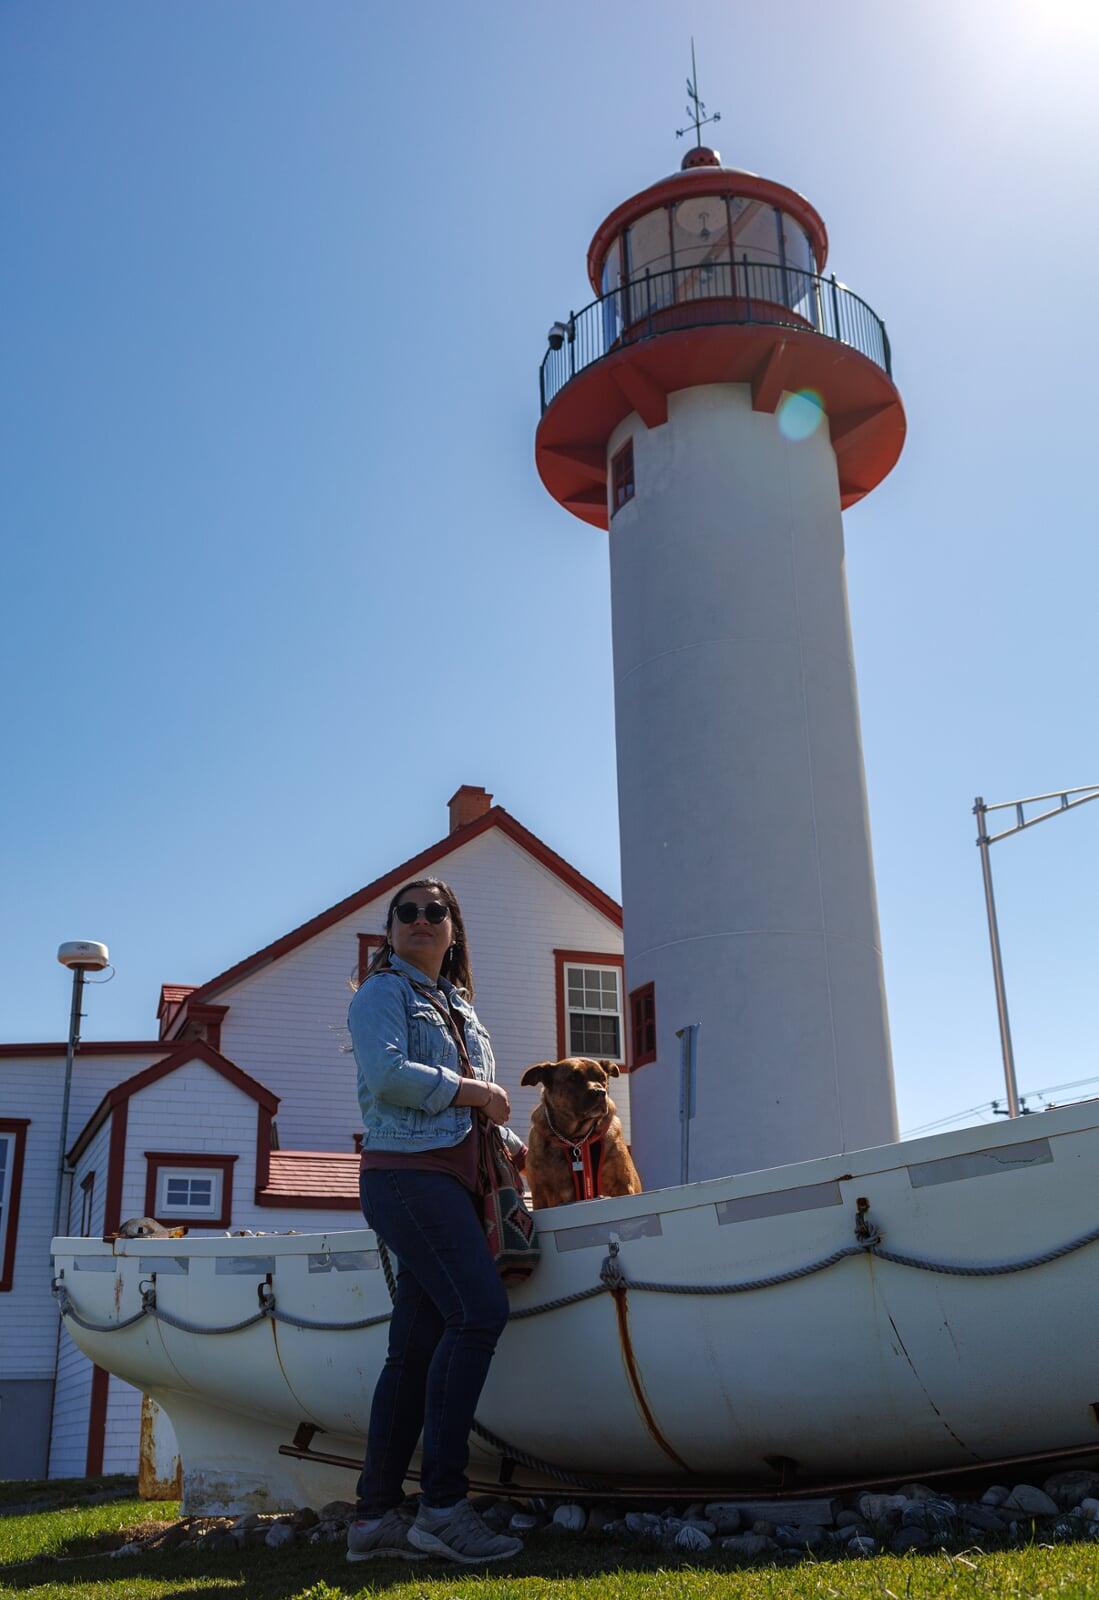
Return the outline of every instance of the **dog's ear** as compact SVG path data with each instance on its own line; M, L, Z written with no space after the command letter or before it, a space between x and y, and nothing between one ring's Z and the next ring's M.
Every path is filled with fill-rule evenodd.
M532 1086L539 1083L548 1083L556 1062L544 1062L528 1067L524 1072L520 1080L521 1086Z
M620 1069L617 1063L608 1059L600 1059L598 1064L602 1067L609 1076L616 1077L620 1075Z

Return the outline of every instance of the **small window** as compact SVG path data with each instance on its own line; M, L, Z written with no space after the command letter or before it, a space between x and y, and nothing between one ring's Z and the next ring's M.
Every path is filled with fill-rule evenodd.
M174 1216L188 1214L212 1218L220 1209L221 1189L219 1172L164 1168L159 1172L157 1213Z
M568 965L565 970L567 1031L568 1050L570 1055L576 1055L622 1059L620 976L618 969Z
M626 503L635 496L633 442L631 437L613 456L611 464L611 517Z
M167 1225L184 1224L202 1227L227 1228L232 1221L233 1167L238 1158L235 1154L208 1154L196 1151L178 1152L146 1151L145 1214Z
M95 1180L95 1171L89 1171L80 1184L81 1199L80 1237L90 1237L92 1233L92 1215Z
M632 1050L631 1069L648 1064L656 1060L655 996L653 982L633 990L630 995L631 1042Z

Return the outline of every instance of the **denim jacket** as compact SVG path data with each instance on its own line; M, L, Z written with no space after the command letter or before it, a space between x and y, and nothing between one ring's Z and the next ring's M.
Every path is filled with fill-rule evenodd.
M408 1153L458 1145L472 1128L471 1108L453 1104L463 1074L454 1036L436 1006L412 985L433 989L429 979L416 968L392 954L389 969L364 980L351 1002L347 1019L357 1066L358 1098L364 1125L363 1149ZM488 1034L472 1007L449 981L441 977L433 992L444 1009L448 1001L462 1019L470 1064L478 1079L495 1081L495 1063ZM513 1149L522 1143L507 1129L504 1138Z

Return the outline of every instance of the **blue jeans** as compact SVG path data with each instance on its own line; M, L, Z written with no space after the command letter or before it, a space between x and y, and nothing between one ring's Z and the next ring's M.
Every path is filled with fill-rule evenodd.
M467 1496L468 1436L493 1354L509 1313L507 1296L491 1257L474 1197L457 1179L438 1172L393 1169L363 1171L360 1182L361 1207L370 1226L398 1261L397 1290L390 1328L388 1356L374 1392L363 1471L358 1484L358 1515L375 1518L404 1500L403 1484L419 1437L423 1433L421 1488L423 1501L431 1507L449 1507Z

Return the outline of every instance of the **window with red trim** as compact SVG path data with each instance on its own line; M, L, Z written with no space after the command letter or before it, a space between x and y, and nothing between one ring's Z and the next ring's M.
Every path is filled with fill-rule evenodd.
M26 1141L26 1131L31 1119L17 1118L0 1118L0 1291L11 1290L13 1283L16 1240Z
M614 455L611 462L611 502L610 513L612 517L625 503L634 497L635 489L633 442L630 437Z
M165 1225L182 1225L223 1229L230 1225L232 1210L233 1168L237 1155L215 1155L202 1152L145 1152L147 1164L145 1214Z
M358 945L358 958L357 981L361 984L365 977L371 960L376 952L384 942L384 938L382 934L360 933L357 935Z
M655 1061L657 1053L656 1038L654 984L650 982L630 992L631 1047L632 1051L630 1064L631 1070Z
M94 1195L95 1171L91 1170L85 1176L80 1185L81 1197L80 1237L90 1237L92 1232L92 1212Z

